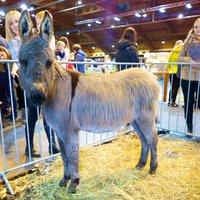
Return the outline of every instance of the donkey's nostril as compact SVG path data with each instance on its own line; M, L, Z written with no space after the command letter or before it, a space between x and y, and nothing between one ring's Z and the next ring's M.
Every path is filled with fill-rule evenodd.
M33 91L30 96L30 99L35 106L41 106L44 102L46 100L46 96L43 92Z

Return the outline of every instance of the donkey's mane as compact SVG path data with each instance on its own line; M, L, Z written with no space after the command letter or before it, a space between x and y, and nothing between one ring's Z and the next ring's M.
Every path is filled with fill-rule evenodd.
M59 63L55 60L54 61L54 66L56 77L59 77L63 79L64 81L67 77L67 73L66 72Z

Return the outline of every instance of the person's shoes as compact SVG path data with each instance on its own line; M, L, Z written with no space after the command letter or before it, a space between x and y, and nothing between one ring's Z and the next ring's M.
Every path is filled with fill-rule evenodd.
M171 107L179 107L177 106L179 105L174 102L172 102L171 105Z
M33 148L31 148L30 151L31 155L30 156L33 157L41 157L40 153L38 152ZM29 155L29 151L27 147L26 147L25 151L25 155L28 156L29 156Z
M49 154L56 154L60 152L57 146L58 145L52 145L52 150L50 145L49 147Z
M187 138L192 138L194 136L192 132L187 132L186 135Z

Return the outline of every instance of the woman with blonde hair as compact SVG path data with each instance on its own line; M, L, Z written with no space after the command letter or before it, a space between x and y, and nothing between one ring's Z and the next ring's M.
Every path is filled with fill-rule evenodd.
M193 132L193 107L195 96L196 94L197 96L197 101L200 101L200 67L198 64L200 61L200 18L198 18L194 23L192 28L189 32L182 49L179 55L178 62L186 62L190 64L186 65L183 65L181 71L181 84L183 92L184 98L184 115L186 120L187 126L187 132L190 136Z

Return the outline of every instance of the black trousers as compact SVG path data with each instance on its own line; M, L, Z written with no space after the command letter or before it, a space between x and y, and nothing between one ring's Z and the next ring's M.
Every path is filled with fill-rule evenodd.
M184 114L186 121L188 127L191 127L193 123L193 115L194 101L196 97L199 101L200 99L199 83L198 81L194 81L182 80L181 84L183 92L184 98ZM198 97L196 96L198 92L199 91Z
M31 148L35 147L34 146L34 138L35 126L38 119L37 112L37 107L33 106L34 105L29 104L28 117L28 131L27 128L27 123L25 127L26 143L27 148L28 146L28 139L29 137L30 147ZM49 143L49 145L55 145L55 140L54 131L51 131L50 133L50 128L46 122L45 118L43 116L43 121L44 127ZM39 114L41 109L39 107Z
M171 103L175 103L176 101L177 94L180 86L180 78L178 78L176 74L170 74L169 80L170 78L170 83L171 87L169 93L169 98L168 102Z

